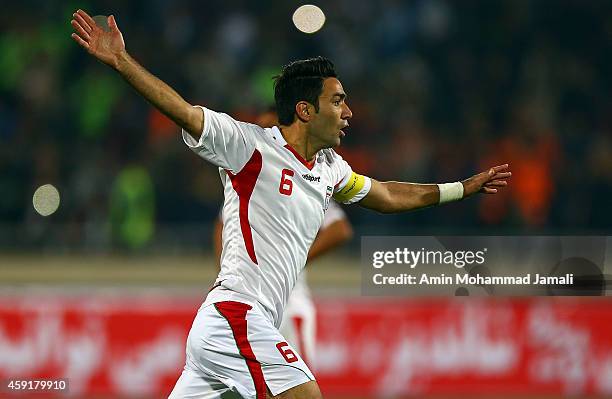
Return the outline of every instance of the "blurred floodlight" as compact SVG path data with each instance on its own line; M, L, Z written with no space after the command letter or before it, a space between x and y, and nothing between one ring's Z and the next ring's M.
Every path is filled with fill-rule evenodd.
M316 32L321 29L325 22L325 15L321 9L314 5L303 5L297 8L292 17L293 22L297 29L305 33L311 34Z
M40 215L44 216L48 216L54 213L58 209L60 201L60 196L58 191L52 184L46 184L39 187L35 192L33 196L33 204L34 208Z

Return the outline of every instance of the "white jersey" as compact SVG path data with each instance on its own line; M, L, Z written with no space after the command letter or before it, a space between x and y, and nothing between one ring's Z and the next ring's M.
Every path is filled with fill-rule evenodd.
M257 301L264 307L275 326L279 328L284 307L307 258L308 251L322 223L324 215L332 196L346 204L361 200L369 191L372 182L368 178L355 174L345 160L332 150L321 150L310 164L287 144L278 128L266 128L234 120L230 116L203 108L205 119L202 135L198 141L183 130L183 138L186 144L200 156L219 167L224 188L223 223L223 246L221 258L221 270L215 284L221 286L208 294L207 302L229 301Z

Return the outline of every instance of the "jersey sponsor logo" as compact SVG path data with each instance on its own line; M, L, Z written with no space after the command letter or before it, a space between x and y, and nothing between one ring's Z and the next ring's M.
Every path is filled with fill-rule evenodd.
M304 179L310 182L320 182L321 177L319 176L315 176L311 174L304 174L302 175L303 179Z

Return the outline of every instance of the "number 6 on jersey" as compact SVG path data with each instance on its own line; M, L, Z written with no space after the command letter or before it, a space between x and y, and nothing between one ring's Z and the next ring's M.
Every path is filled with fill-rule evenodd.
M284 169L283 168L280 182L279 191L282 194L289 196L291 195L293 187L293 183L291 179L288 178L294 176L294 171L288 169Z
M297 356L289 347L288 343L286 342L279 342L276 346L276 347L282 355L287 362L287 363L291 363L295 362L299 360Z

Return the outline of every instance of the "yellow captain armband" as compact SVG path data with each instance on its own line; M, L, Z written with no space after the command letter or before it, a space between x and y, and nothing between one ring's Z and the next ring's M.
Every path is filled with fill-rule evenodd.
M371 187L371 178L352 172L345 184L344 180L340 183L342 188L336 192L333 196L336 201L346 204L357 202L367 195Z

